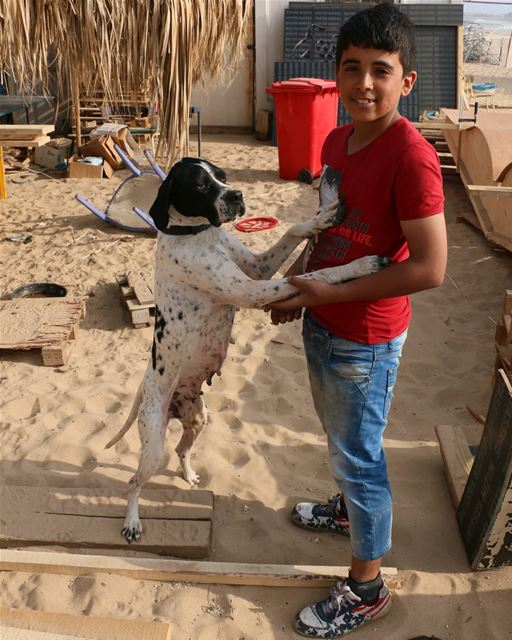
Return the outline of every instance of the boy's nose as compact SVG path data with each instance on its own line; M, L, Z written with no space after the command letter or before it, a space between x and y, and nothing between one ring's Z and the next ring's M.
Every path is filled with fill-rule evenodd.
M370 73L363 73L360 78L358 84L358 88L361 90L369 90L373 89L373 81L372 77Z

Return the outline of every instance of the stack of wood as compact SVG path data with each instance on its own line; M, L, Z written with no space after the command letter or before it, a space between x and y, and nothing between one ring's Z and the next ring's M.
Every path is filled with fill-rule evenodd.
M54 131L54 125L18 125L0 124L0 147L39 147L50 141L49 133Z
M505 371L509 379L512 380L512 289L507 289L505 292L503 312L497 323L495 338L495 344L497 353L495 367L495 374L501 368Z
M447 144L444 136L443 129L446 123L446 118L444 115L437 113L433 116L428 116L424 113L420 118L419 122L412 123L422 135L434 148L440 160L441 170L443 175L456 175L458 172L455 160Z

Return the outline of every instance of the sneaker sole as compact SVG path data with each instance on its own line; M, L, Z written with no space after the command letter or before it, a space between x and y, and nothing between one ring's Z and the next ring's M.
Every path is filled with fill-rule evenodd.
M336 638L340 638L345 636L350 633L359 629L369 623L374 622L386 616L389 612L392 606L392 602L390 598L387 606L381 612L365 621L356 627L349 629L338 635L332 636L326 640L336 640ZM314 638L314 637L321 638L321 636L314 636L310 634L302 632L297 626L298 618L296 617L293 625L295 632L303 637Z
M349 528L343 529L336 529L331 527L327 525L323 526L321 525L309 524L299 519L295 519L294 515L292 513L291 517L291 521L297 526L304 529L312 531L323 531L330 532L341 535L345 536L349 536L350 534Z

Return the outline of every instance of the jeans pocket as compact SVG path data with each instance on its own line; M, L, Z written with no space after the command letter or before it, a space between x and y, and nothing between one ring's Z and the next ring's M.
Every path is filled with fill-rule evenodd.
M398 369L398 363L397 365L387 370L387 378L385 399L384 403L383 418L386 419L390 409L394 391L394 387L396 382Z

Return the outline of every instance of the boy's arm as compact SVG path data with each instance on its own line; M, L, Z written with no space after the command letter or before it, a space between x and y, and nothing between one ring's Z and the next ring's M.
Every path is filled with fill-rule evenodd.
M447 242L444 215L440 214L412 220L401 221L401 226L409 247L410 256L407 260L392 265L376 273L340 284L334 285L312 280L306 281L296 276L289 282L302 291L294 298L271 305L271 309L282 312L307 307L340 302L371 300L400 296L439 286L443 282L447 259Z

